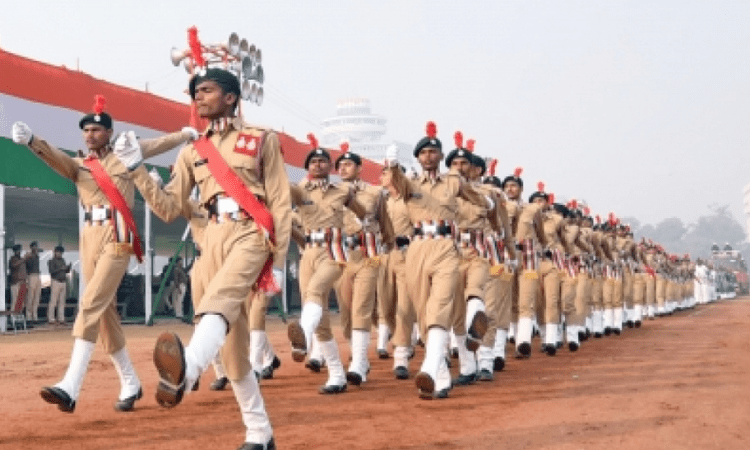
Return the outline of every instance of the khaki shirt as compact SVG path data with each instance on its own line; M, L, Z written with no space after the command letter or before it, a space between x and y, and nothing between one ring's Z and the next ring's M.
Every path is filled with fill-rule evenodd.
M344 218L344 232L350 236L359 232L369 232L381 235L383 243L392 244L395 238L392 224L386 208L386 200L382 188L370 185L360 180L354 182L345 182L342 184L350 186L354 193L356 199L364 208L366 212L364 221L358 219L355 213L350 210L345 211Z
M237 174L249 191L256 195L266 206L272 215L276 240L273 257L276 268L283 268L290 236L291 222L291 204L289 186L278 137L271 131L246 126L238 119L234 119L222 130L208 129L205 134L214 145L229 167ZM180 215L184 215L190 195L194 187L198 185L200 193L199 204L204 207L218 195L227 195L208 168L206 163L191 143L183 148L174 165L172 181L162 190L150 177L144 166L140 166L133 173L133 179L154 213L166 222L170 222Z
M560 237L560 233L562 232L563 218L560 214L551 209L544 212L542 216L542 225L547 242L547 247L551 250L558 250L564 254L565 250Z
M346 184L337 185L326 180L309 180L305 179L295 186L291 186L292 199L296 206L303 226L306 232L329 228L344 229L344 208L351 208L360 219L366 215L366 209L358 202L351 187Z
M71 157L35 135L29 147L55 171L74 182L77 188L81 204L85 207L99 205L110 205L109 200L99 188L89 170L83 163L84 157ZM132 178L127 169L113 153L109 152L99 161L120 192L131 209L134 203L134 187ZM176 132L156 139L139 141L144 156L161 153L187 141L190 137L189 133Z
M472 187L468 182L464 181L458 173L452 171L446 174L437 174L434 179L428 174L424 174L411 181L412 193L410 197L406 199L406 203L412 223L424 221L436 221L440 220L455 221L459 220L459 206L458 201L459 197L477 206L487 205L483 196Z
M530 204L518 205L520 212L518 212L517 227L515 233L516 242L522 242L523 240L530 239L534 241L541 242L544 246L546 243L544 233L539 234L537 226L537 221L540 216L541 210L541 205L532 203L528 203Z
M70 271L70 267L66 263L66 262L62 257L58 258L54 257L48 261L48 267L51 278L56 281L61 282L66 282L66 274Z
M21 282L25 282L27 278L26 265L25 259L19 256L14 255L9 260L11 284L15 284Z
M408 209L401 195L396 197L389 195L387 199L387 210L391 220L394 230L395 236L404 236L409 237L413 235L413 226L410 220Z
M26 266L27 274L32 275L40 275L40 259L38 254L34 254L33 252L29 252L27 256L26 262Z

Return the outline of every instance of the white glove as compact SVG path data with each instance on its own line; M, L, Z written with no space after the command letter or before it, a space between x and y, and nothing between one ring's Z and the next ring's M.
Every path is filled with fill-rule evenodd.
M156 184L161 188L164 184L162 179L158 172L157 172L155 168L153 168L149 173L149 174Z
M495 207L495 202L488 196L484 196L487 203L487 209L489 210L493 210Z
M388 146L386 152L385 165L389 167L398 167L398 148L394 143Z
M134 131L129 131L120 134L116 140L114 146L113 153L129 170L133 170L141 164L143 160L142 152Z
M199 135L198 131L195 128L187 126L189 127L183 127L181 131L184 133L188 133L190 136L190 141L193 141L198 139Z
M21 122L15 122L12 127L12 139L15 143L23 145L27 145L32 141L33 135L31 130L25 123Z
M280 289L278 292L266 292L266 296L270 298L283 291L283 283L284 273L281 269L273 268L272 272L274 280L276 284Z

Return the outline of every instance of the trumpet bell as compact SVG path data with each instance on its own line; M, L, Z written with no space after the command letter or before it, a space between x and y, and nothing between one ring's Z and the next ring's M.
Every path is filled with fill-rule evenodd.
M189 53L189 50L185 50L181 51L176 48L177 47L172 47L170 54L170 58L172 62L175 67L179 65L181 61L187 57Z
M239 37L237 33L234 32L230 34L227 43L227 52L233 56L238 56L240 48L240 41Z

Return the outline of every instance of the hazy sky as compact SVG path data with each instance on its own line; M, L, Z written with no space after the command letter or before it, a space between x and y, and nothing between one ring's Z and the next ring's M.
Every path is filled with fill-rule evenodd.
M456 129L475 139L478 153L500 159L499 171L502 175L522 164L529 195L539 179L560 197L586 198L596 212L638 217L642 222L653 223L674 215L688 222L707 212L709 203L731 203L734 214L744 223L742 191L750 178L750 1L561 1L349 1L119 1L97 2L70 0L14 2L13 13L0 15L0 48L38 60L75 69L78 58L82 70L96 77L143 90L147 81L152 93L186 102L184 69L173 67L168 57L171 46L186 48L188 26L197 25L202 42L220 42L234 30L262 49L266 79L266 101L261 108L246 104L245 113L250 121L267 124L303 140L308 131L318 131L319 120L334 114L336 100L351 96L370 97L374 112L388 117L389 138L414 143L423 136L425 121L434 119L445 146L453 149L452 136Z

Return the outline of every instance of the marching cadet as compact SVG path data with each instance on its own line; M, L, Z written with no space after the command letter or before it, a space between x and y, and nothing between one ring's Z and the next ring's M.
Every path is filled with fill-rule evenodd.
M394 229L394 246L388 254L384 268L385 276L385 283L379 293L379 316L381 321L390 314L389 310L395 308L394 331L391 340L394 347L394 367L393 372L396 379L409 379L409 361L413 355L412 333L417 320L416 311L412 297L407 287L405 259L408 247L413 237L414 230L409 216L409 212L403 197L399 191L391 184L386 183L390 178L390 167L386 164L381 173L381 185L386 186L387 198L387 211ZM397 148L393 146L388 148L391 154L397 152Z
M558 338L557 334L560 321L560 312L561 278L565 272L564 261L564 250L562 242L562 235L564 223L563 217L553 204L554 200L545 191L544 182L540 182L536 185L538 190L529 196L529 203L539 205L542 209L542 227L547 243L542 252L539 264L539 287L538 300L536 305L537 317L543 342L541 350L551 357L555 355Z
M492 199L496 204L496 211L489 216L485 222L483 231L484 235L484 247L489 269L489 274L485 289L484 299L486 307L485 312L488 318L488 327L476 353L478 370L477 375L477 381L493 381L494 358L493 349L495 343L496 331L501 320L509 320L510 308L510 291L503 293L499 292L501 277L508 275L505 263L508 259L515 258L515 250L513 246L511 225L507 210L507 200L505 195L499 187L484 183L482 179L487 169L487 161L473 152L473 141L469 140L467 144L467 150L472 150L471 165L468 177L475 189ZM490 169L494 177L497 160L492 160Z
M652 241L645 245L645 256L643 266L648 275L646 278L646 294L647 316L649 320L653 320L655 318L656 310L656 286L657 282L656 269L657 262L656 255L656 248Z
M583 215L576 200L571 200L567 206L569 210L569 219L565 228L565 242L569 256L567 261L568 272L562 286L562 294L566 320L566 339L570 351L577 351L580 346L580 341L585 335L585 321L587 313L587 304L586 291L587 275L580 267L585 253L592 250L586 241L582 238L580 225Z
M156 399L161 406L173 407L180 403L186 390L190 390L221 348L224 366L238 402L246 430L244 448L275 448L272 429L248 356L249 342L247 303L253 286L267 295L279 291L291 227L291 205L289 187L277 135L271 131L245 125L235 114L241 93L238 77L225 70L216 68L202 69L190 80L189 91L200 116L211 121L204 135L183 149L175 162L172 181L162 191L142 165L142 153L133 141L115 154L132 172L137 187L156 215L168 223L184 213L195 185L199 187L200 205L207 210L210 218L201 241L201 274L208 281L195 314L197 324L189 344L185 348L175 333L163 333L157 340L154 352L154 361L160 376Z
M592 285L593 325L593 334L595 338L601 338L604 334L604 298L605 268L609 261L608 250L605 243L605 238L600 218L597 214L596 219L596 223L592 228L592 237L591 241L593 247L594 261L592 265L593 277Z
M623 319L628 328L633 328L635 324L634 318L635 314L634 309L634 294L633 296L634 283L633 262L635 245L632 239L629 235L629 226L625 224L620 224L617 229L616 245L621 259L623 284L622 282L623 312L624 310Z
M542 206L538 204L522 204L520 197L523 187L517 176L513 178L508 177L504 181L504 189L509 198L516 199L520 210L517 214L515 237L517 248L521 253L517 274L518 284L518 323L515 334L516 352L516 358L528 358L531 353L531 343L538 291L539 276L538 265L538 256L542 249L548 246L542 223Z
M361 221L366 215L366 210L358 201L352 188L347 184L338 185L330 182L329 177L331 162L330 154L319 146L315 136L309 133L308 137L312 148L305 160L304 166L309 175L298 184L291 187L292 196L304 228L306 245L300 261L299 280L302 309L300 319L289 324L288 335L292 348L292 358L297 362L303 362L313 343L313 332L317 337L317 344L328 368L328 381L318 390L322 394L336 394L346 391L347 380L331 328L328 307L330 291L343 272L348 259L343 246L344 208L349 208Z
M594 323L594 297L593 292L595 283L592 268L592 261L595 257L595 251L593 245L593 219L591 215L590 209L587 205L583 205L583 216L580 222L580 240L586 249L581 256L582 260L578 261L578 268L584 275L583 279L585 285L584 290L585 304L585 327L584 340L593 335Z
M451 387L451 381L444 355L448 340L448 333L452 320L453 299L458 285L459 265L460 260L455 241L455 222L458 218L458 197L462 198L478 206L493 209L494 204L475 190L453 169L447 174L439 174L439 167L443 157L441 142L437 138L437 130L434 122L428 122L427 135L418 142L413 151L424 171L416 180L408 180L397 166L397 155L388 155L390 177L384 177L384 187L393 186L405 200L414 229L415 237L407 252L406 263L411 275L406 280L413 297L420 327L420 334L425 340L425 356L420 372L414 377L421 399L446 398Z
M67 264L63 257L64 249L61 245L54 248L53 258L48 261L48 268L51 280L51 290L47 313L48 319L48 323L52 324L56 323L64 324L64 312L66 296L67 280L67 275L71 269L71 264Z
M349 383L359 385L365 381L370 368L368 357L368 352L377 285L381 268L381 245L391 246L394 241L394 232L386 207L386 202L382 188L371 186L360 179L362 161L360 156L350 151L348 143L341 144L342 155L335 161L335 167L344 183L353 192L356 199L365 209L365 218L361 221L350 209L344 212L344 221L345 245L348 250L348 260L345 268L336 285L336 290L345 337L350 338L352 360L346 376Z
M475 383L478 375L477 358L481 344L487 331L489 319L486 313L485 299L490 266L487 257L487 243L484 238L505 229L500 225L500 215L496 207L504 209L495 193L476 182L481 170L481 164L475 161L483 159L474 154L474 140L468 140L465 149L463 145L463 136L461 132L455 132L454 137L456 148L447 155L445 162L447 167L463 176L477 192L486 197L490 206L478 206L460 198L458 200L458 219L460 258L459 286L454 301L454 317L453 330L458 346L459 366L459 376L454 381L453 385L463 385ZM507 212L504 215L507 223ZM480 172L476 170L479 165Z
M507 216L503 224L503 234L493 235L488 242L491 268L486 295L489 320L488 329L479 351L479 373L478 377L480 381L490 381L494 378L492 373L502 371L505 365L505 350L512 313L515 272L515 247L513 235L513 219L517 210L517 203L507 198L502 187L503 183L495 174L497 160L493 160L489 168L489 174L482 183L497 194L501 204L500 211Z
M622 315L616 312L620 309L617 302L621 302L621 296L620 283L618 283L619 273L619 257L616 251L614 230L616 225L614 215L610 213L608 221L603 224L603 238L600 243L608 259L605 265L605 280L603 286L603 297L604 313L603 317L604 333L607 337L614 332L619 335L621 330L621 321ZM619 327L617 324L618 318L620 322Z
M25 256L26 263L27 281L26 314L26 320L38 321L38 310L41 294L40 261L38 244L35 240L30 243L30 250Z
M57 405L62 412L73 412L98 336L102 341L105 350L110 356L121 380L121 389L115 409L119 411L130 411L142 396L141 384L127 352L125 339L116 309L116 290L129 264L131 254L135 254L140 262L142 255L140 240L131 210L134 200L134 185L127 169L113 153L111 143L113 132L113 118L103 110L107 101L101 96L97 96L94 112L84 116L79 122L88 151L88 156L71 157L32 133L31 129L22 122L14 123L12 133L14 142L25 145L60 175L73 181L78 189L79 199L85 212L85 225L81 235L81 261L86 287L73 328L74 343L69 366L63 380L53 386L42 388L40 394L45 401ZM185 127L182 132L170 134L156 140L144 141L140 144L148 151L162 151L177 146L193 137L196 131Z

